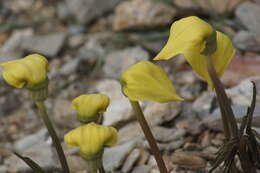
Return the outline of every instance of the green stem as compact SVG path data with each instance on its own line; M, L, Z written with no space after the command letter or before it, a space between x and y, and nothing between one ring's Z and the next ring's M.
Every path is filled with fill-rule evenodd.
M220 80L217 75L216 71L210 59L212 57L207 57L206 60L207 64L208 72L214 85L214 86L221 110L221 113L224 124L222 124L226 126L226 123L229 124L230 132L232 137L237 138L238 136L238 128L235 117L230 104L227 96L223 86Z
M154 138L152 133L146 120L145 119L144 115L140 106L138 102L134 101L130 101L132 107L134 111L142 129L149 144L151 148L151 150L154 156L157 163L159 169L161 173L168 173L168 171L164 162L162 156L156 143L156 142L155 138Z
M256 169L253 163L252 163L250 158L248 154L247 148L247 144L246 144L248 139L245 139L248 137L243 136L243 138L242 136L240 140L239 151L239 155L241 166L244 172L247 173L256 173Z
M63 170L64 173L70 173L68 165L62 148L59 140L55 131L49 118L47 113L46 108L43 101L42 101L35 102L35 103L38 109L39 113L43 120L50 135L52 139L54 145L56 149L57 153L59 157L60 162L62 166Z

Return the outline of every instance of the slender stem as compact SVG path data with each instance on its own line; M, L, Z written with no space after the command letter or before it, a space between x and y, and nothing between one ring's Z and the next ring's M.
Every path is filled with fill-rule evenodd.
M60 162L62 166L63 170L64 173L70 173L68 165L62 148L59 140L55 131L49 118L45 107L44 102L40 101L35 103L38 109L40 115L44 121L44 122L49 133L52 139L54 145L56 149L57 153L59 157Z
M228 122L230 126L230 130L232 137L236 138L237 136L238 138L238 126L237 126L235 117L231 107L229 103L228 98L225 91L223 86L220 80L217 75L216 71L210 59L210 57L207 57L206 60L207 64L208 72L214 85L219 103L222 110L222 116L223 118L224 116L223 121L229 120L226 122Z
M251 135L252 131L251 127L252 127L253 114L255 109L256 99L256 93L257 95L256 90L256 86L254 82L252 82L253 86L253 96L250 107L248 114L248 118L247 121L248 119L246 130L247 134Z
M105 169L104 168L103 164L102 164L99 170L99 173L106 173Z
M245 139L248 137L243 136L243 138L242 136L240 140L239 151L239 156L241 164L241 166L244 172L249 173L256 173L256 169L253 163L252 163L247 151L247 146L246 141L249 139Z
M223 106L220 102L219 104L220 105L221 117L223 118L221 118L223 126L224 134L227 140L229 140L231 136L230 133L228 121L228 119L225 115L224 111L223 110ZM219 101L218 95L217 98Z
M151 150L155 158L159 169L161 173L168 173L168 171L164 162L162 156L156 143L156 142L155 138L154 138L152 133L146 120L145 119L144 115L138 102L134 101L130 101L132 107L140 124L142 129L149 144L151 148Z

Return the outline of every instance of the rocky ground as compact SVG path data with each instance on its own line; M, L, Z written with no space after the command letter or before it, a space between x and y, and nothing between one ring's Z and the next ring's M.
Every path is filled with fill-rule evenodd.
M196 0L73 0L1 0L0 5L0 62L16 59L35 52L45 55L50 62L49 81L50 96L46 103L52 120L56 127L61 141L64 134L79 125L74 112L70 108L70 103L72 99L81 94L98 92L108 95L111 99L111 104L104 116L103 124L112 125L119 130L119 144L115 147L106 149L104 156L104 163L105 169L120 173L159 173L154 158L151 154L149 147L135 118L127 99L123 96L118 79L124 69L141 60L151 60L163 46L167 39L170 25L174 20L191 15L197 15L207 20L218 29L228 34L232 39L237 51L230 66L222 78L232 103L233 109L238 119L244 115L252 97L252 89L251 80L256 82L258 93L260 93L260 4L259 0L246 1L242 0ZM162 104L147 101L142 103L143 110L155 136L166 163L171 173L204 173L209 169L217 151L224 141L220 120L220 114L215 95L207 89L207 85L196 76L183 58L179 57L170 61L157 63L167 71L174 83L179 93L186 101ZM5 83L0 76L0 173L30 172L29 168L11 152L15 151L32 158L44 168L52 172L59 172L59 163L51 145L51 141L36 111L25 90L12 88ZM77 150L69 150L62 141L71 169L73 173L83 173L84 162L79 156ZM254 128L260 133L260 95L258 94L254 121ZM215 172L222 173L221 168Z

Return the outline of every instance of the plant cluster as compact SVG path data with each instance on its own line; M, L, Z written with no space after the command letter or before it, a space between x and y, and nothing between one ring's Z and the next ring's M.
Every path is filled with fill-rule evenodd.
M191 16L179 20L173 23L170 30L170 35L167 43L153 60L167 60L176 57L176 55L182 54L195 72L204 80L208 83L209 89L214 89L216 94L221 111L223 127L225 136L225 142L220 149L210 172L223 163L225 172L233 172L256 173L257 169L260 165L260 153L259 144L256 139L258 135L251 127L253 114L255 105L256 90L254 86L252 103L239 128L220 78L231 61L235 50L229 38L223 33L215 30L210 24L195 16ZM79 96L72 101L72 108L77 111L77 118L83 125L76 128L65 134L64 139L69 147L79 147L81 156L86 160L86 169L91 172L105 172L102 162L102 158L105 147L110 147L116 145L117 139L117 130L110 126L102 126L102 113L105 112L109 104L109 100L108 96L101 94L88 94ZM125 70L121 77L120 81L123 93L129 100L139 123L151 148L151 151L155 158L159 169L161 173L168 173L168 171L158 147L140 106L139 101L149 100L162 103L174 101L180 101L184 100L177 94L174 86L164 70L153 62L147 61L141 61ZM49 118L44 103L45 100L48 96L48 79L47 75L48 67L48 60L42 56L37 54L33 54L21 59L16 60L1 64L3 68L3 76L7 83L17 88L27 88L33 101L36 105L43 120L48 130L59 157L63 172L68 173L70 172L65 156L55 131ZM44 172L44 170L31 159L15 153L22 159L36 172ZM236 166L234 160L237 155L241 164L241 169Z

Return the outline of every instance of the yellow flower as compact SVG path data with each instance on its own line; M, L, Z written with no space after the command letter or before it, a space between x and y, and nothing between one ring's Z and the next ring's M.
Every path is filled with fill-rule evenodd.
M158 66L148 61L142 61L132 66L125 71L121 77L121 81L123 92L129 99L133 101L137 101L150 100L160 102L178 101L183 100L176 93L176 91L172 83L165 72Z
M229 38L224 34L220 32L214 30L212 26L207 23L199 18L194 16L190 16L177 21L172 24L168 41L164 47L154 59L155 60L166 60L174 57L179 54L183 54L186 59L199 76L206 80L210 86L212 86L212 82L208 74L206 64L205 58L208 58L204 55L210 55L213 64L219 77L224 73L224 71L230 62L235 52L235 50ZM204 52L211 46L211 52Z
M13 86L17 88L21 88L25 86L26 85L30 87L39 84L43 82L47 79L47 76L48 62L46 58L40 55L36 54L32 54L25 57L24 58L15 60L0 64L1 67L3 67L3 77L6 81L8 83Z
M85 123L97 120L99 117L99 113L104 112L105 112L109 104L109 97L103 94L90 94L88 95L82 95L76 98L72 101L72 108L73 108L78 111L77 112L78 118L81 122Z
M89 124L84 125L72 130L66 134L65 133L64 139L66 143L69 147L79 147L80 149L81 156L87 160L95 159L96 157L100 157L100 154L102 157L104 147L110 147L116 145L117 141L117 130L114 128L110 126L104 126L93 123L89 123Z

